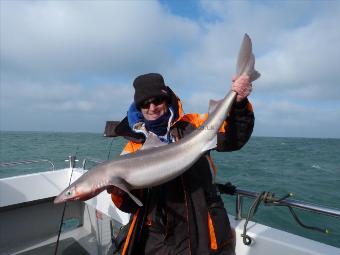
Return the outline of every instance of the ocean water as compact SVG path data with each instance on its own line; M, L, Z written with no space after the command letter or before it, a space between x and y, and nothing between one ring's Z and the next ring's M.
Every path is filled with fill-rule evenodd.
M221 183L231 182L239 188L258 192L265 191L274 192L279 197L291 192L295 195L292 198L328 207L340 209L340 139L279 138L252 137L245 147L239 151L226 153L213 152L213 158L218 170L217 181ZM118 156L125 141L121 138L105 138L101 134L85 133L22 132L0 132L0 162L8 162L25 160L48 159L54 162L57 169L67 167L68 163L64 161L70 155L76 155L80 166L85 158L101 161ZM292 233L335 246L340 248L340 219L325 216L310 212L295 210L304 223L328 229L330 234L325 234L309 230L301 227L296 223L286 207L261 206L253 219L258 222ZM48 170L52 167L47 163L36 164L6 168L0 168L0 178L4 178L19 175ZM230 214L235 214L235 198L231 196L224 196L225 206ZM244 215L246 215L248 207L252 200L246 199ZM87 168L94 164L88 161Z

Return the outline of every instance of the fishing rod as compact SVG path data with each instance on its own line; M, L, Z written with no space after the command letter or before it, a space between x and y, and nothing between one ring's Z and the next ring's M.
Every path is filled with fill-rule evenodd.
M62 213L62 215L59 227L57 241L56 240L56 245L54 255L57 255L60 239L61 232L64 218L67 204L65 201ZM74 155L75 156L69 156L69 158L68 160L70 165L71 171L71 173L68 186L72 185L71 184L73 174L75 165L76 157L76 156L78 152L79 146L77 146L76 151Z
M110 157L112 146L114 140L114 136L111 140L110 145L108 150L107 159L108 161L110 158Z
M56 244L54 255L57 255L59 245L60 241L60 237L62 228L63 222L65 215L66 208L67 204L67 202L65 202L63 208L62 215L59 227L58 235L57 239ZM76 157L78 152L79 147L78 145L75 153L74 156L69 156L68 162L70 163L71 173L68 186L68 188L71 184L72 178L75 166ZM107 156L107 160L109 160L113 142L113 138L112 137L108 151ZM84 161L83 166L85 166L85 162Z

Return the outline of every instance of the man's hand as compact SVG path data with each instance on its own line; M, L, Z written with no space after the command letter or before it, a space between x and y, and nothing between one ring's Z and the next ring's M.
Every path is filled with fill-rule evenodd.
M238 77L236 76L234 76L232 80L232 90L236 92L237 94L237 96L236 101L239 102L243 100L247 97L248 97L252 90L252 84L250 83L250 79L248 75L242 75Z

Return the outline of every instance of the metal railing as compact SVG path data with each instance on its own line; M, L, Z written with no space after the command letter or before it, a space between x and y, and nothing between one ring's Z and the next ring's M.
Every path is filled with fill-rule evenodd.
M101 160L100 160L92 158L85 158L82 163L82 166L85 171L86 165L87 162L91 162L94 163L99 164L105 161Z
M252 243L252 239L247 233L247 224L253 217L256 213L259 206L262 202L266 206L283 206L288 208L296 223L303 227L307 229L316 231L327 234L329 231L328 229L317 226L308 225L303 222L294 210L296 208L307 211L331 217L335 217L340 219L340 210L326 207L302 201L291 199L287 199L293 196L291 192L281 198L277 198L274 193L265 191L261 192L257 192L246 190L238 189L230 183L223 184L217 183L217 187L222 194L236 195L236 214L235 219L240 220L245 219L242 236L244 245L249 245ZM255 200L253 202L247 211L247 216L243 217L243 197L253 198Z
M300 201L292 199L285 198L283 199L268 199L268 201L264 200L264 203L268 205L281 206L288 206L294 208L298 208L307 211L315 212L316 213L333 217L340 218L340 210L336 209L329 208L302 201ZM235 190L236 198L236 219L238 220L242 219L243 203L243 197L256 198L260 195L260 193L247 190L237 189Z
M0 163L0 167L13 167L21 165L36 164L36 163L47 162L52 166L52 168L53 172L55 170L55 166L53 162L51 160L47 159L37 159L35 160L27 160L11 162L2 162Z
M0 162L0 167L13 167L21 165L36 164L36 163L47 162L52 166L52 169L54 172L55 168L54 162L48 159L37 159L35 160L26 160L10 162ZM71 169L76 167L76 162L80 161L76 158L76 156L71 155L64 161L69 163L69 168ZM85 171L86 163L88 162L92 162L98 164L102 163L104 161L92 158L85 158L82 163L82 166Z
M73 155L69 155L67 160L65 160L65 162L69 162L69 168L72 169L76 167L76 162L80 161L79 160L75 158L77 157Z

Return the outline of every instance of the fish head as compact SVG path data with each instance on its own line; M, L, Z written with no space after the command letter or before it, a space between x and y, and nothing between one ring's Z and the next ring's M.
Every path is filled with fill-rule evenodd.
M77 191L77 186L75 185L73 185L67 188L62 192L55 198L54 203L56 204L68 201L69 200L78 200L79 198L79 191Z
M77 183L67 188L56 197L54 201L55 204L62 203L68 201L80 200L83 201L90 199L95 196L97 195L105 189L105 187L98 188L96 189L93 187L84 183Z

